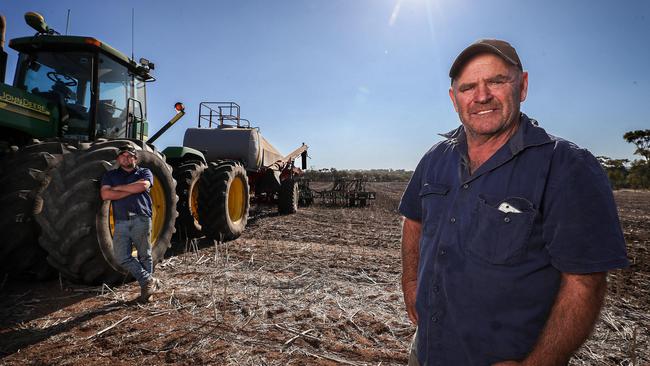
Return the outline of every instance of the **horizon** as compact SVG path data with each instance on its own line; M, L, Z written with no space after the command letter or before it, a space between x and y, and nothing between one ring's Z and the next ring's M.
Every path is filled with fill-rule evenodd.
M623 140L624 132L650 128L650 122L643 108L650 98L650 49L646 47L650 32L650 3L636 0L620 5L605 1L549 2L528 5L512 0L473 4L469 1L394 0L324 1L193 1L181 7L170 1L112 2L110 8L95 2L68 0L52 3L31 0L8 3L2 13L7 17L7 40L34 34L22 18L26 11L40 12L51 27L65 33L67 10L71 9L68 34L94 37L131 56L131 10L135 11L134 58L144 57L156 64L156 82L148 85L148 116L150 136L174 116L173 103L183 101L187 114L155 143L158 149L181 145L184 129L196 126L199 102L209 100L234 101L241 106L242 116L261 128L262 135L285 155L304 142L310 146L308 166L316 169L359 170L384 169L413 170L424 153L441 138L436 135L456 128L460 123L447 94L449 66L461 50L478 38L501 38L514 45L530 78L528 98L521 111L538 121L549 133L571 141L599 156L636 161L635 146ZM17 53L5 46L8 55L6 83L12 83Z

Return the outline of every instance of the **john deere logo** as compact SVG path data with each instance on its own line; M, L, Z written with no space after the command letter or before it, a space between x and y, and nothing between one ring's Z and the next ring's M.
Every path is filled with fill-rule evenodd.
M39 104L22 97L17 97L6 92L2 92L2 95L0 95L0 102L4 102L25 108L34 111L47 115L51 114L47 109L45 105Z

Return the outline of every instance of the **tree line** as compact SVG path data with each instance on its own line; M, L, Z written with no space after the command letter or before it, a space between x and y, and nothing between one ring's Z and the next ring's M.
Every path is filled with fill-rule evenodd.
M304 178L314 181L320 181L331 182L340 179L363 179L370 182L407 182L413 173L413 171L401 169L380 169L358 170L338 170L334 168L326 168L322 169L312 169L305 171Z
M635 145L636 147L634 154L641 156L641 159L636 159L632 161L628 159L614 159L604 156L598 156L599 161L607 173L613 189L627 188L640 189L650 189L650 129L645 130L638 130L626 132L623 137L626 141Z

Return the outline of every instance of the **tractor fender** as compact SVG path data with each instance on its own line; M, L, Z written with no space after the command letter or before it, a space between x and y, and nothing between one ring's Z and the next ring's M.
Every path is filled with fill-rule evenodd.
M189 147L179 146L172 146L165 148L162 152L165 156L167 160L180 161L190 161L188 160L196 161L200 161L207 164L204 154L200 151Z

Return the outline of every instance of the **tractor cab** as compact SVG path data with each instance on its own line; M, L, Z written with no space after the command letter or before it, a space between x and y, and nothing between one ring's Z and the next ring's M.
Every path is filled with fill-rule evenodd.
M57 136L82 141L91 141L97 138L134 138L144 140L147 134L145 82L156 80L149 74L154 65L143 59L137 63L103 42L91 37L63 36L40 30L35 36L12 39L8 45L20 53L13 86L26 93L44 98L58 110Z

